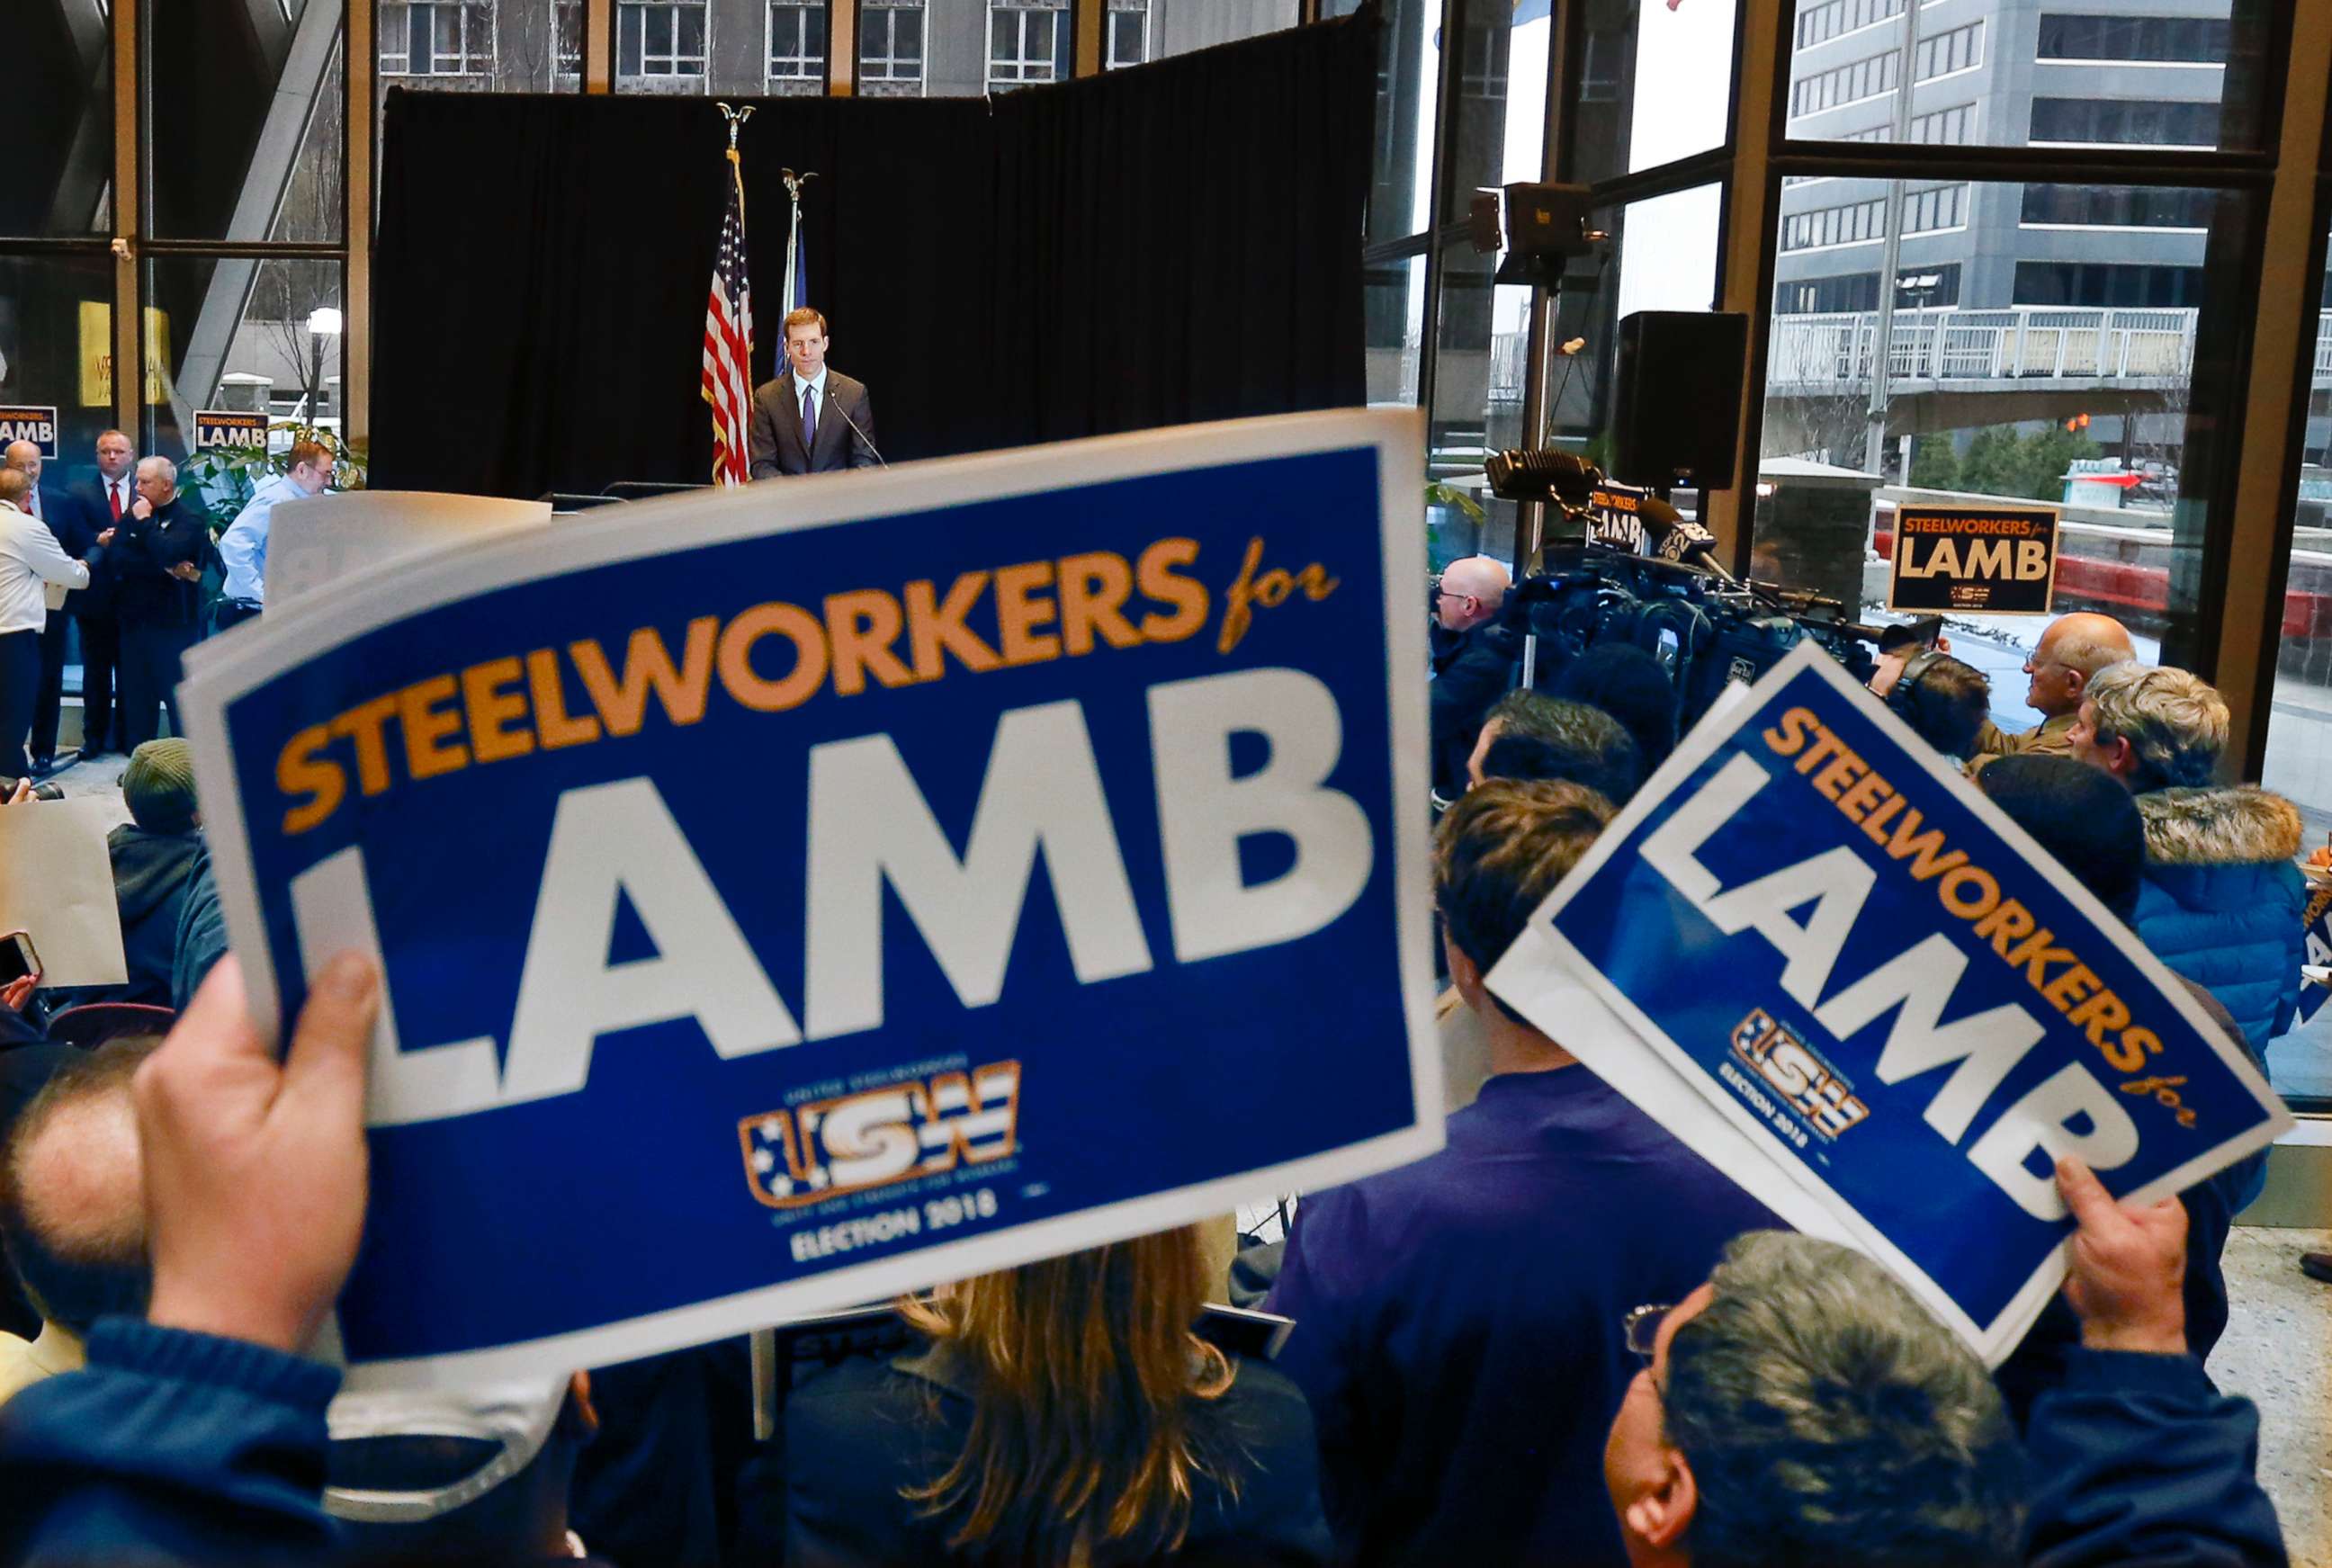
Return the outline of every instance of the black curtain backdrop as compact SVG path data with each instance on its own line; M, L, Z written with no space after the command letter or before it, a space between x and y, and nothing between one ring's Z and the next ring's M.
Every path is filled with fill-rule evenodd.
M815 170L803 203L811 300L830 319L830 365L869 384L883 454L894 462L1165 425L1365 402L1360 248L1376 94L1372 12L1318 24L1102 77L982 100L762 99L741 137L757 331L756 385L779 367L788 202L779 169ZM727 177L724 123L710 99L451 94L395 91L388 94L377 267L371 483L521 497L627 479L703 481L712 461L709 411L699 397L702 322Z

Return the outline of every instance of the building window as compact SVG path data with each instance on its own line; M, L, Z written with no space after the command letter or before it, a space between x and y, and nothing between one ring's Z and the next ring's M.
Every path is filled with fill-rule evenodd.
M826 70L827 13L825 0L769 0L767 26L768 52L766 80L770 91L793 94L822 92Z
M1914 116L1909 123L1910 140L1915 143L1935 145L1967 145L1974 139L1977 122L1977 105L1970 103Z
M1965 227L1969 188L1963 184L1916 190L1907 190L1904 196L1904 217L1903 233L1907 235Z
M861 0L860 90L866 96L921 95L924 83L924 11L922 0Z
M1776 286L1775 314L1855 313L1875 311L1878 306L1878 272L1867 272L1781 282ZM1960 299L1961 264L1951 263L1897 274L1897 308L1912 309L1956 306Z
M1823 0L1801 6L1797 18L1796 45L1803 49L1901 14L1904 0Z
M1792 117L1802 117L1893 91L1899 81L1899 52L1889 52L1811 76L1792 85L1791 109Z
M464 0L384 0L378 14L380 34L378 70L383 76L435 76L491 73L493 66L492 5Z
M1884 199L1874 199L1786 215L1782 219L1782 250L1788 252L1872 243L1884 238Z
M987 82L991 91L1029 83L1067 80L1072 73L1070 20L1065 0L989 0L989 47Z
M2015 269L2013 302L2020 305L2088 308L2178 309L2199 308L2203 295L2203 270L2199 267L2050 262L2020 262Z
M583 69L583 30L582 0L550 0L550 16L554 44L555 72L562 76L579 76Z
M2149 145L2207 148L2218 146L2222 106L2215 102L2036 98L2032 101L2030 140L2033 144Z
M618 0L616 14L616 70L620 76L701 80L705 73L708 0Z
M2120 62L2154 63L2223 64L2229 56L2230 22L2224 17L2138 17L2085 14L2044 14L2040 18L2038 56L2041 62Z
M1507 97L1512 34L1510 26L1468 26L1464 33L1459 89L1462 97L1470 100L1496 103L1503 106Z
M1149 0L1109 0L1105 25L1104 69L1113 70L1142 63L1148 58Z
M2216 204L2214 193L2203 189L2028 184L2023 187L2021 223L2029 225L2107 226L2204 231L2209 228Z
M1981 20L1920 41L1916 47L1916 81L1924 81L1974 68L1983 63L1983 24Z

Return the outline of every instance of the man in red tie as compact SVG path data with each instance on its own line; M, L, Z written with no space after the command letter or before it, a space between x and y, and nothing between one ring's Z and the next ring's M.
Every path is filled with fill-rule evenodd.
M80 628L82 660L83 757L127 750L116 691L119 641L113 580L101 555L91 560L91 583L72 607ZM95 446L96 476L71 486L66 493L77 515L58 536L70 555L88 560L97 535L119 523L136 502L134 445L123 432L110 429L98 436Z

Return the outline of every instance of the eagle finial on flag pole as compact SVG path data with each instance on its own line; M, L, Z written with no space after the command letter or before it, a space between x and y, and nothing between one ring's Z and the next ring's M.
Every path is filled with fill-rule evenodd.
M712 476L715 484L741 485L750 480L750 431L752 406L750 370L752 329L739 131L755 110L750 104L738 110L726 102L716 105L728 123L727 159L731 172L710 290L702 349L701 396L711 407L714 445Z

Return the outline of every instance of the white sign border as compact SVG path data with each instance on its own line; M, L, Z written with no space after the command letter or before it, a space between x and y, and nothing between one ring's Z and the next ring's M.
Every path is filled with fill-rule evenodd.
M2065 1271L2065 1248L2054 1248L1990 1324L1978 1324L1932 1279L1798 1159L1778 1157L1779 1137L1734 1096L1719 1095L1700 1066L1585 959L1553 926L1554 918L1641 824L1730 740L1765 714L1785 684L1808 668L1895 737L1933 779L1959 792L1964 804L2096 924L2125 957L2155 980L2166 999L2271 1113L2268 1122L2204 1152L2120 1199L2140 1206L2179 1192L2197 1180L2270 1143L2294 1122L2251 1061L2126 925L2005 815L1816 645L1805 641L1769 671L1742 701L1698 723L1534 913L1531 923L1557 959L1623 1019L1662 1064L1766 1152L1764 1166L1725 1172L1779 1213L1777 1177L1813 1194L1841 1226L1993 1366L2007 1359L2057 1288ZM1519 1008L1530 999L1516 974L1502 977L1494 970L1489 984ZM1591 1037L1582 1043L1608 1060L1623 1063L1630 1049ZM1644 1089L1655 1080L1620 1066L1621 1078ZM1665 1123L1664 1106L1639 1100L1643 1109Z

